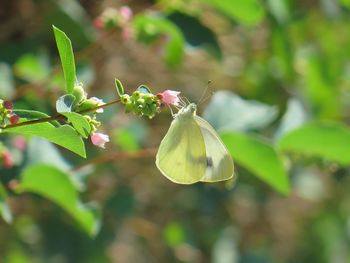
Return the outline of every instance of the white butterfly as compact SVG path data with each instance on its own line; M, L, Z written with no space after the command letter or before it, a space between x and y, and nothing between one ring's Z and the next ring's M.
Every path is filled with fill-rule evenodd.
M202 118L196 115L196 104L192 103L180 109L178 113L174 115L174 119L167 133L161 142L156 157L156 165L163 175L175 183L186 184L192 184L200 181L205 182L214 182L226 180L233 178L234 174L234 166L233 161L227 149L216 132L209 123Z

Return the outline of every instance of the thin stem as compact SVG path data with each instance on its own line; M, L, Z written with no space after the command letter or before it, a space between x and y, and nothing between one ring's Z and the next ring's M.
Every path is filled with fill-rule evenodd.
M145 149L141 149L135 152L110 152L107 154L91 159L72 168L72 171L76 171L90 165L96 165L101 164L115 160L125 159L144 158L154 157L158 149L156 148L149 148Z
M57 115L50 117L43 118L26 121L15 124L7 125L9 126L0 127L0 129L4 129L2 130L14 128L16 127L29 125L47 122L55 121L60 120L64 120L66 117L60 114L57 114ZM99 109L104 108L109 106L120 102L120 100L118 99L98 106L96 107L85 110L76 113L83 114L95 111Z

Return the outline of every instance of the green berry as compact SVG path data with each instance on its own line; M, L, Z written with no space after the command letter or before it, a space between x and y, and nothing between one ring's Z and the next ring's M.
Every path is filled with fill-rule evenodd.
M140 97L137 101L137 102L139 105L143 105L145 103L145 99L141 98Z

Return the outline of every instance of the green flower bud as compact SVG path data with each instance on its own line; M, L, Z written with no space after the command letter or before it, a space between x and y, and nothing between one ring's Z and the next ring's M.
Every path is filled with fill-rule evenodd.
M123 104L127 104L131 103L130 96L127 94L125 94L120 97L122 105Z
M83 101L84 99L85 101L87 97L86 93L81 85L77 85L79 86L75 86L73 90L73 94L71 94L75 96L74 106L75 105L76 105Z
M143 105L145 103L145 99L141 98L140 98L136 101L139 105Z
M84 115L84 117L89 123L93 120L92 119L89 115Z
M135 101L141 97L142 97L143 94L138 91L134 91L132 95L132 97Z
M145 94L143 98L144 98L146 103L149 104L153 103L155 99L155 96L152 94Z
M155 116L158 110L157 111L158 107L157 108L156 104L148 104L144 109L143 111L144 115L145 115L151 119Z
M124 108L126 113L133 112L134 112L134 105L130 102L124 105L126 106Z
M82 103L77 106L76 110L79 112L87 110L98 106L99 104L99 102L93 100L87 99L82 102Z
M101 122L95 120L91 120L90 124L94 125L95 127L99 127L101 124Z

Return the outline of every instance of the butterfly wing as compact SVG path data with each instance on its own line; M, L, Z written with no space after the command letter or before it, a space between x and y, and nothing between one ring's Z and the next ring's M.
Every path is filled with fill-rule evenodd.
M202 177L200 181L207 182L213 182L227 180L233 177L234 173L234 166L233 161L227 149L220 138L216 132L208 122L198 116L193 116L200 127L202 135L204 139L206 150L206 155L207 161L206 165L207 167L205 175Z
M186 118L176 117L173 121L167 133L161 142L156 157L156 164L159 170L169 179L174 182L182 184L191 184L200 181L204 175L206 170L206 152L205 145L201 130L193 116L187 116Z

